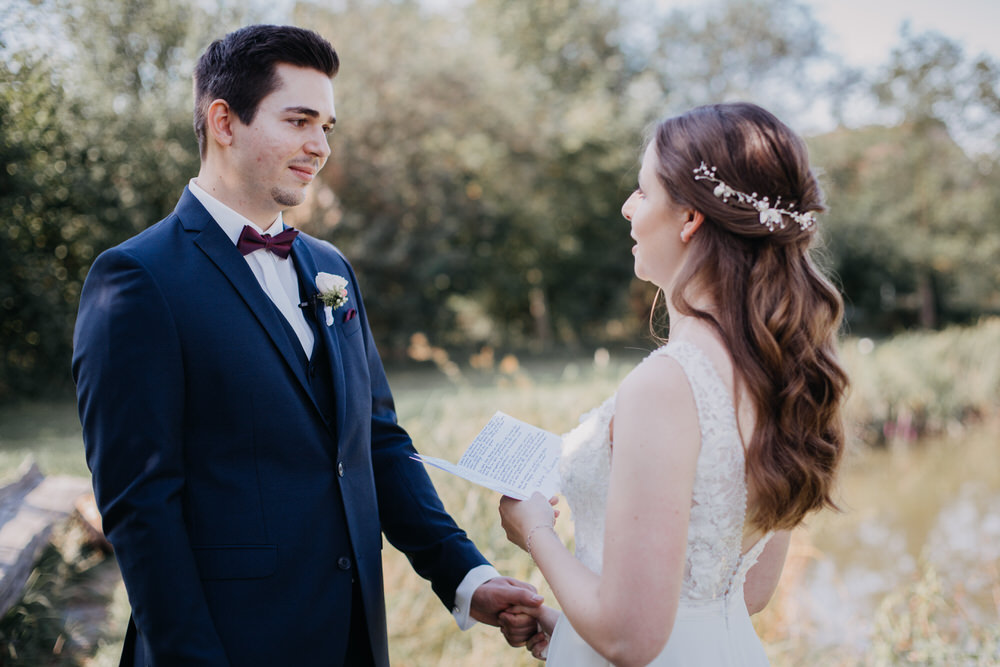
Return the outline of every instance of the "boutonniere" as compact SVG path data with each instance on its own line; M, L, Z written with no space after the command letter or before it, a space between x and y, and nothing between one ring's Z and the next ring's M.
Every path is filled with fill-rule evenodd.
M322 272L318 272L315 280L319 293L318 298L324 305L324 310L327 327L334 323L332 311L340 308L348 302L348 293L346 288L349 282L341 276Z

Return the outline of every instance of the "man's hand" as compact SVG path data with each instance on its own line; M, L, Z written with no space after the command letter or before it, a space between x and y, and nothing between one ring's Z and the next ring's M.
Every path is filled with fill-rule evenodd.
M473 595L470 608L470 616L480 622L495 626L501 625L500 614L512 606L536 608L542 604L543 598L538 595L534 586L509 577L492 578L478 587ZM501 630L509 645L516 647L522 646L537 633L537 619L530 615L522 613L516 615L506 614Z

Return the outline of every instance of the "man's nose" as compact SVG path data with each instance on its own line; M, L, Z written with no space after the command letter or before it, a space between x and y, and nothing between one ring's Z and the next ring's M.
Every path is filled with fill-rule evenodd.
M320 128L316 128L315 133L306 144L305 149L308 153L315 156L324 161L329 157L332 152L329 143L329 136Z

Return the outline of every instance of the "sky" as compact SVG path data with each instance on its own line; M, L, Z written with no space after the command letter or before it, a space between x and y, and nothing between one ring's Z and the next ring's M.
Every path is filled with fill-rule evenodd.
M827 48L842 57L847 64L859 67L878 66L887 60L893 46L900 42L900 27L908 20L913 34L934 30L962 44L968 57L986 53L1000 60L1000 2L996 0L799 0L810 7L816 20L828 30ZM705 5L704 0L654 0L658 6L665 9Z
M900 40L900 29L904 22L909 22L912 33L917 34L933 30L961 43L969 57L985 53L1000 61L1000 0L797 0L810 8L818 22L828 30L826 47L843 58L846 64L864 68L877 66L886 62L892 49ZM705 7L707 0L645 0L661 9ZM423 0L424 4L433 8L446 8L464 4L469 0Z
M985 53L1000 59L1000 40L997 33L1000 22L1000 3L995 0L804 0L811 7L818 22L830 30L828 48L841 54L848 64L859 66L877 65L885 61L892 47L899 41L900 26L908 20L913 34L934 30L961 43L969 57Z
M934 31L960 44L969 60L985 54L1000 62L1000 0L796 0L811 9L814 18L825 30L823 47L842 59L845 64L870 72L888 62L893 48L901 44L901 27L908 22L911 36ZM794 119L800 131L816 134L830 130L836 123L827 105L820 101ZM891 116L887 116L864 100L859 100L844 111L846 124L853 126L874 122L892 124L896 120ZM992 139L962 133L955 127L955 139L967 150L974 153L995 150ZM713 0L646 0L662 11L679 8L690 9L711 6Z

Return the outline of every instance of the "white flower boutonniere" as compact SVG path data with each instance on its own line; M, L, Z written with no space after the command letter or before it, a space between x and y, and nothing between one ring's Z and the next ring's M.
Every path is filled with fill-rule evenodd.
M348 302L348 293L346 288L349 282L341 276L320 271L316 276L316 284L319 291L319 299L323 302L327 326L331 326L333 322L332 310L339 309Z

